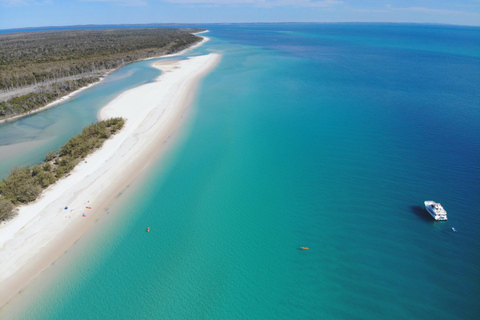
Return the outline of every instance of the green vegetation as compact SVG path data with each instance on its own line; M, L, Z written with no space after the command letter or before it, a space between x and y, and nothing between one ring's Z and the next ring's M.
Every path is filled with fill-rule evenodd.
M41 107L67 94L99 80L99 77L87 77L80 79L53 83L48 86L44 85L36 87L35 92L12 98L6 101L0 102L0 119L3 117L13 116L17 114L25 113L37 108Z
M0 221L6 220L9 218L10 218L16 214L16 210L14 205L13 204L10 200L6 200L3 196L0 196Z
M122 128L124 124L124 118L113 118L92 124L84 128L80 134L72 138L58 151L51 151L46 155L44 163L32 166L15 167L7 178L2 179L0 183L0 221L5 220L13 216L16 212L15 205L28 203L35 200L42 191L62 177L69 173L81 160L94 150L102 146L103 142Z
M0 34L0 118L6 118L38 108L81 87L97 81L99 77L112 70L131 62L180 51L201 40L201 38L192 34L203 29L145 28L140 29L101 29L46 31Z

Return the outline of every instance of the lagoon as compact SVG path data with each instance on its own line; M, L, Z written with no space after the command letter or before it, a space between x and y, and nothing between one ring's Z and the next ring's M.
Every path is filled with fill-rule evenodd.
M479 225L480 163L479 28L447 26L375 24L300 24L254 25L205 25L212 40L192 53L222 52L222 63L202 81L191 115L175 145L119 197L114 206L62 257L21 294L29 304L16 314L19 319L118 318L201 319L424 319L475 319L479 316L480 246ZM447 222L434 222L422 208L423 200L441 201L450 216ZM103 97L98 86L81 94ZM97 111L92 109L82 122L93 121ZM63 105L44 112L61 112ZM24 119L42 118L43 112ZM299 250L299 246L308 246L311 250ZM29 142L30 137L13 142Z

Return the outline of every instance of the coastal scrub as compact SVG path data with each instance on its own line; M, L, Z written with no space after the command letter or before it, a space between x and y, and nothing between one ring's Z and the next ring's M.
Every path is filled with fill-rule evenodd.
M117 132L124 126L124 118L118 117L101 121L90 125L84 128L81 133L76 136L71 138L59 151L51 151L46 155L43 163L32 166L14 167L8 177L3 179L0 183L0 221L9 219L16 213L15 206L21 204L25 204L36 200L42 191L62 177L69 173L79 162L96 149L101 147L104 141Z
M122 66L132 62L181 51L203 39L191 33L205 30L192 28L156 28L62 30L9 33L0 35L0 119L5 119L30 112L44 106L81 88L96 82L107 73Z

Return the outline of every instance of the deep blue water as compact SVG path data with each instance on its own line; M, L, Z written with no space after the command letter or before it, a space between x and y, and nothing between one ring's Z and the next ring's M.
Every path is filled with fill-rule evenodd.
M221 63L204 79L193 106L194 111L175 147L152 167L144 178L129 188L103 218L72 249L27 290L32 297L17 317L21 319L436 319L479 319L480 307L480 119L480 28L447 26L372 24L306 24L254 25L206 25L212 40L192 53L220 52L223 56ZM448 212L448 222L435 222L422 207L424 199L441 202ZM308 246L311 250L299 250L299 246Z

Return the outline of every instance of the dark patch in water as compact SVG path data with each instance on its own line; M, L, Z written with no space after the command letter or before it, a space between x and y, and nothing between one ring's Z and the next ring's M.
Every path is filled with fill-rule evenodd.
M433 220L429 213L423 207L419 206L410 206L411 211L418 217L422 220L428 222L432 222Z

